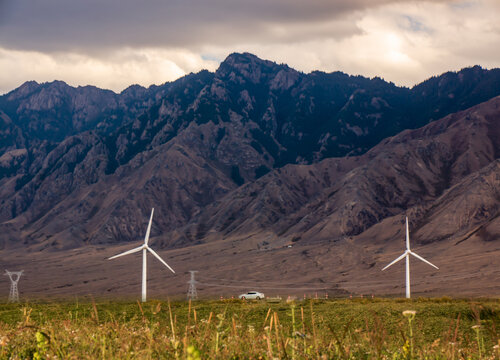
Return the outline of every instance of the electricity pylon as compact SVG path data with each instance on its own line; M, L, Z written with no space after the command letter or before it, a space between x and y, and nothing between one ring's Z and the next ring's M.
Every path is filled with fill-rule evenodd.
M195 273L199 272L197 271L189 271L190 273L190 281L188 282L189 286L187 294L187 299L190 300L197 300L197 293L196 286Z
M3 275L9 276L11 283L10 291L9 295L8 302L19 302L19 296L18 287L17 285L22 274L23 274L23 270L16 272L11 272L7 270L6 269L6 273Z

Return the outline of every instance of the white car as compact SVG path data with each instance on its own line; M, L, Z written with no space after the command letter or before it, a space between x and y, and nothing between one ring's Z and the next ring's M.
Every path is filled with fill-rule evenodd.
M265 297L265 295L263 293L255 291L250 291L246 293L239 295L239 299L253 299L257 300L264 299Z

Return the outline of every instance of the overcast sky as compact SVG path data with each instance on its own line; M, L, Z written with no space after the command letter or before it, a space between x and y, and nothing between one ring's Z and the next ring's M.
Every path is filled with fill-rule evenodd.
M0 0L0 94L10 91L28 80L44 81L63 80L72 85L93 85L119 91L132 84L151 85L173 80L185 74L203 69L215 70L228 54L235 52L251 52L262 58L284 63L304 72L315 70L340 71L369 77L380 76L399 85L411 86L439 73L478 64L486 68L500 67L500 0L435 0L431 1L389 0L104 0Z

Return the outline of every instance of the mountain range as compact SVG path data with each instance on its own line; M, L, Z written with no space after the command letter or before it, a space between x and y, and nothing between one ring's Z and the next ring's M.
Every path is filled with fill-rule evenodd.
M138 283L130 282L122 264L105 263L103 259L142 237L152 207L156 208L152 231L153 244L183 272L195 267L227 287L222 289L206 284L206 293L237 290L237 281L275 290L277 281L291 289L322 289L326 291L398 294L401 288L392 286L403 273L380 273L380 267L404 246L403 217L409 215L413 246L422 248L421 254L442 268L438 273L422 268L424 280L416 290L428 294L491 295L500 292L500 270L494 259L500 255L499 231L500 169L500 69L486 70L476 66L433 77L411 88L399 87L382 79L316 71L306 74L247 53L230 55L214 73L203 71L157 87L131 86L119 94L90 86L74 88L61 81L40 84L31 81L0 97L0 239L2 259L6 266L26 266L39 276L27 281L26 291L33 296L100 293L129 295ZM183 293L186 280L182 276L170 279L169 293ZM63 273L54 277L49 272L64 265L67 254L75 254ZM165 272L154 276L152 286L161 294ZM94 267L87 275L82 271L89 263Z

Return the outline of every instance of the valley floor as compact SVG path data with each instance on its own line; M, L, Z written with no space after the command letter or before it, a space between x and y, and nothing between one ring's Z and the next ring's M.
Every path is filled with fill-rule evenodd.
M403 296L405 292L405 266L403 261L384 271L380 270L403 252L404 243L376 239L377 229L366 231L366 237L340 242L315 242L304 244L298 242L291 246L259 247L262 236L246 239L227 239L178 249L164 250L158 248L153 238L151 247L177 272L173 274L151 255L148 259L148 295L158 299L184 299L188 290L189 270L197 270L196 276L198 295L203 298L229 298L251 290L262 291L268 296L321 297L340 298L382 296ZM127 243L119 245L90 246L66 250L42 251L18 249L2 250L0 259L4 268L10 271L25 270L19 282L19 290L22 301L46 299L71 299L75 297L101 299L138 299L141 292L142 256L137 254L112 260L106 260L111 256L130 249L136 244ZM452 239L436 243L431 246L416 246L413 250L439 267L438 271L417 259L411 259L412 296L442 297L500 297L500 268L497 261L500 257L500 248L498 242L488 242L472 237L464 241ZM10 284L7 276L0 276L0 299L6 301Z

